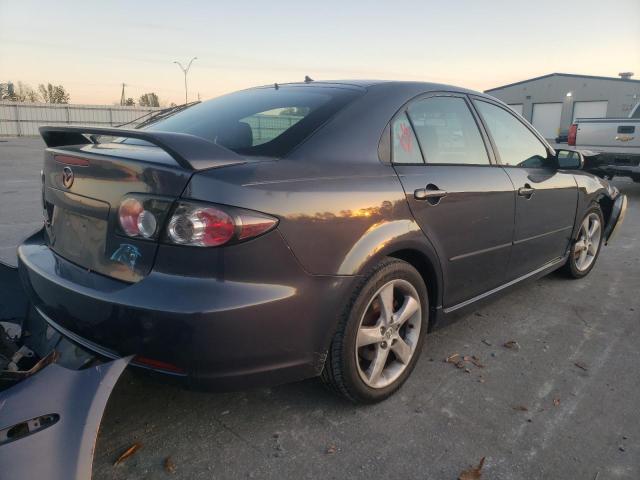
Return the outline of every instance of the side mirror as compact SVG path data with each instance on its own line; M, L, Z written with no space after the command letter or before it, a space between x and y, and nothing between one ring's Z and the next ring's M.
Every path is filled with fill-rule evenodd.
M575 150L571 150L557 149L556 152L556 156L557 164L559 169L576 170L582 169L585 162L583 154L580 152Z

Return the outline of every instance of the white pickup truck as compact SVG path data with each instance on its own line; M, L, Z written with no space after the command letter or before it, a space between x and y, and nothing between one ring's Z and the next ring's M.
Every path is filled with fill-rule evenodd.
M640 182L640 102L631 111L628 118L578 118L569 130L568 139L568 145L574 146L584 154L586 162L585 168L598 175L611 178L615 176L625 176L630 177L636 182Z

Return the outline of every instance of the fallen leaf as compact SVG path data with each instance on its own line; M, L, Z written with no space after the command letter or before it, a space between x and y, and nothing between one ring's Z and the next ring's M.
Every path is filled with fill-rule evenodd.
M473 363L476 367L480 368L484 368L485 366L484 364L480 363L479 359L475 356L471 356L471 363Z
M114 463L114 467L119 465L128 458L135 454L142 446L142 444L137 442L136 442L123 452Z
M171 458L172 457L166 457L164 461L164 469L167 473L174 474L176 471L176 466L174 462Z
M526 412L529 411L528 407L527 407L523 405L517 405L511 408L515 409L514 410Z
M510 349L519 350L520 348L520 346L517 341L513 340L512 340L505 342L503 346Z
M559 406L560 404L560 400L559 398L555 398L554 400L553 398L553 402L554 406Z
M458 480L479 480L482 475L481 471L484 465L485 457L482 457L477 467L472 467L464 471L459 475Z
M458 361L456 360L459 356L459 354L458 353L454 353L445 359L445 362L448 363L455 363Z
M588 371L588 368L584 363L580 362L575 362L574 365L579 368L585 371Z
M328 446L325 452L327 454L332 455L330 454L334 454L337 452L337 448L335 445L332 445Z

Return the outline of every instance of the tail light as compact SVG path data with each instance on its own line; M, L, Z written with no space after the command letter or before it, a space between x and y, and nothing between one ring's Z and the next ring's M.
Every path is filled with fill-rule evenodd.
M135 237L147 239L154 239L158 238L160 229L173 201L162 198L143 196L145 195L131 195L124 198L121 203L118 212L118 221L121 232L130 237Z
M241 242L266 233L277 225L278 219L265 214L235 207L215 205L196 202L178 202L172 211L173 200L139 194L129 194L122 200L118 210L118 229L120 233L130 237L152 240L160 239L172 244L203 247L213 247Z
M173 244L206 247L213 247L245 240L256 237L274 228L279 223L277 219L261 213L230 207L187 202L180 202L175 209L167 225L166 239Z
M568 140L568 145L573 146L577 145L576 144L577 130L577 124L573 124L569 127L567 142Z

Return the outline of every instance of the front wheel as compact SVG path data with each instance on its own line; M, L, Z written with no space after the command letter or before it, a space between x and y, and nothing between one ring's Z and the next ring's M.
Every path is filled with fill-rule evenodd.
M339 324L333 339L321 378L327 385L356 403L371 403L383 400L396 391L409 376L418 359L427 329L428 307L427 289L419 273L408 263L395 259L388 259L379 264L359 285L349 306Z
M593 206L586 214L583 219L576 237L573 242L567 262L565 265L565 271L571 278L581 278L587 275L593 268L600 251L603 241L604 222L602 212L599 206Z

